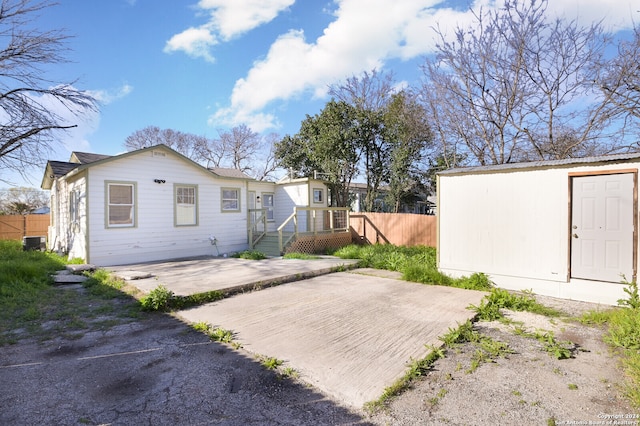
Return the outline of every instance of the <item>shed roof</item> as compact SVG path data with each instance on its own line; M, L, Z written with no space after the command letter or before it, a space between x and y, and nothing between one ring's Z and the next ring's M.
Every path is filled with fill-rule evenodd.
M571 158L559 160L553 160L513 163L484 166L475 166L450 169L441 171L436 174L440 175L480 174L487 173L509 172L537 169L571 167L585 165L603 165L609 163L622 163L636 161L640 159L640 153L627 153L623 154L617 154L587 157L581 158Z

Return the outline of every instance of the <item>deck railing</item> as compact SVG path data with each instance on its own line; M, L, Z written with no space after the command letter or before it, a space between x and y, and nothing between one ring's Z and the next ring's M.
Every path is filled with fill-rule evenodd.
M293 207L293 213L283 221L281 225L277 227L278 243L281 252L290 242L295 240L300 235L315 235L323 233L348 232L350 229L350 208L346 207ZM263 237L267 234L266 209L249 209L249 240L251 248ZM258 212L264 213L258 217ZM252 220L254 215L256 220Z
M350 229L349 218L349 213L350 209L345 207L327 207L323 208L305 207L294 207L293 213L277 228L279 248L281 252L290 242L302 234L306 235L324 233L345 232ZM286 229L290 227L289 223L293 223L293 233L287 235L286 239L284 238ZM306 230L302 231L299 229L302 222L306 222ZM307 217L302 217L303 213Z
M267 233L267 209L265 208L263 209L248 209L248 236L250 248L253 249L253 246L259 242Z

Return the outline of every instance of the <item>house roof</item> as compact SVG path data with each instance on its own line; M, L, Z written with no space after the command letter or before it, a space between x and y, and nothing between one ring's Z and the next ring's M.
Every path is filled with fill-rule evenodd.
M41 189L51 189L54 179L61 177L72 171L81 165L77 163L65 162L49 160L46 166L45 171L41 185Z
M114 156L77 152L73 152L70 159L78 162L63 162L50 160L47 164L41 187L43 189L51 189L54 179L62 177L72 173L74 174L87 168L113 161L134 155L146 150L164 150L170 152L179 158L200 169L205 172L214 174L220 177L251 180L253 179L241 171L234 169L220 168L208 169L197 163L185 156L163 144L148 147Z
M86 164L112 157L108 155L80 152L74 151L71 155L70 162L75 163Z
M640 153L627 153L625 154L617 154L598 156L579 158L573 158L558 160L553 160L539 161L482 166L476 166L450 169L438 172L437 175L450 175L471 174L492 173L551 168L569 167L583 165L603 165L609 163L620 163L636 161L640 159Z
M51 172L55 178L62 176L73 170L78 167L79 167L79 163L55 161L51 160L47 162L50 167Z
M246 179L253 179L240 170L236 169L228 168L214 167L216 168L209 168L210 171L217 175L221 177L233 178Z

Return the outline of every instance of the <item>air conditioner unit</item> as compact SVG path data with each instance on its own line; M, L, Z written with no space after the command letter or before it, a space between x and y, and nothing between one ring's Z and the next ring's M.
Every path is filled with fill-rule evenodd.
M28 237L23 237L23 250L38 250L42 251L46 250L46 237L40 236L32 236Z

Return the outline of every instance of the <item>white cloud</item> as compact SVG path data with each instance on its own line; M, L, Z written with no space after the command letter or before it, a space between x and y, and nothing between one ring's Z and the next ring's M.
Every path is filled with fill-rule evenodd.
M216 39L210 30L204 27L196 28L193 27L171 37L167 42L164 49L164 53L170 53L178 51L183 51L188 55L195 58L202 58L209 62L214 62L214 58L209 51L211 47L218 43Z
M99 104L103 105L107 105L115 101L123 98L130 94L133 90L133 86L127 84L123 84L122 86L114 90L102 90L87 91Z
M221 41L228 41L257 27L273 20L281 11L285 10L295 2L295 0L200 0L196 7L199 11L209 14L209 21L202 26L189 28L171 37L165 45L164 52L169 53L181 51L194 58L202 58L212 63L214 59L210 49Z
M288 99L308 93L316 97L323 97L327 91L327 85L343 80L349 76L383 66L390 59L408 60L431 53L435 50L434 28L439 27L446 33L452 35L455 27L471 22L473 18L471 11L439 7L441 0L335 0L337 7L334 20L314 42L306 42L303 31L291 31L281 36L273 43L264 59L256 61L245 77L237 80L230 98L230 105L220 109L210 117L210 123L232 126L245 123L257 132L277 125L274 115L262 111L271 102ZM552 0L549 6L550 11L557 14L566 13L566 18L575 18L578 11L580 22L590 22L595 16L606 19L605 24L613 23L619 28L631 26L632 0ZM502 5L504 0L476 0L471 7L476 10L481 6L486 9ZM200 4L219 4L221 0L202 0Z
M199 8L210 13L211 19L209 25L225 40L229 40L272 20L282 11L294 4L295 0L201 0L198 4Z

